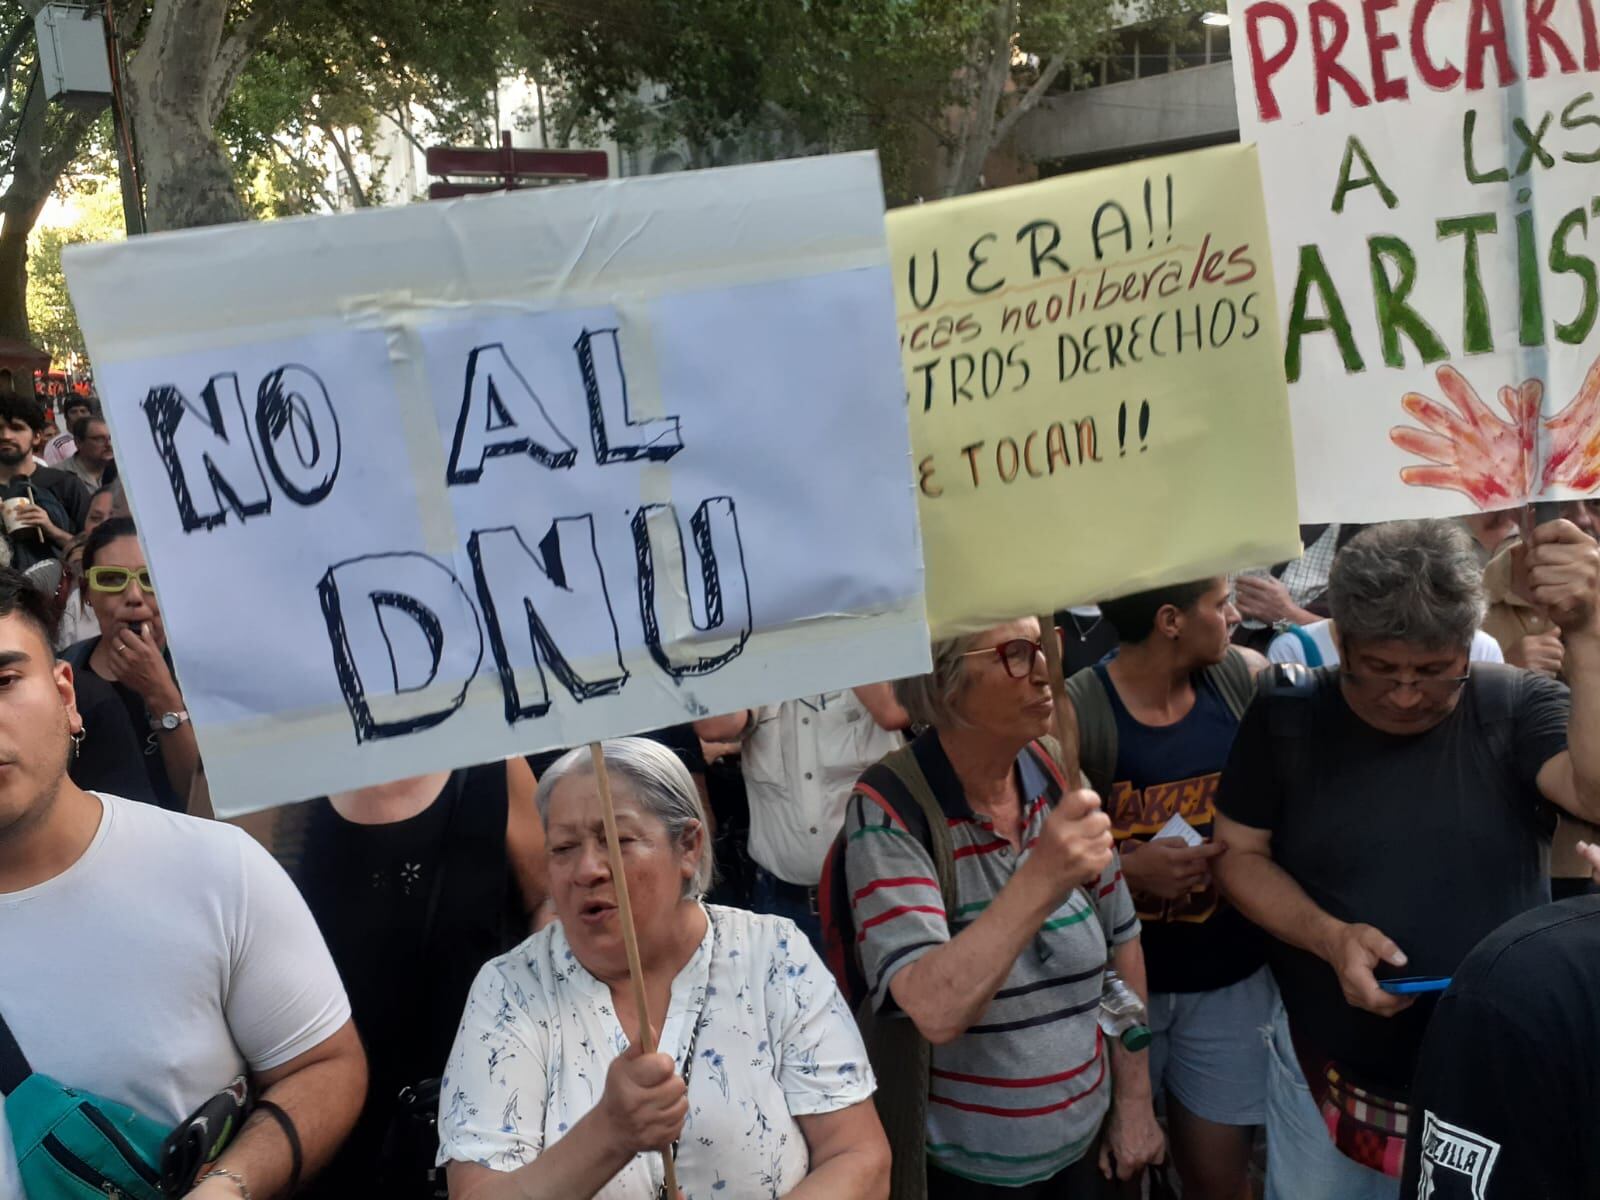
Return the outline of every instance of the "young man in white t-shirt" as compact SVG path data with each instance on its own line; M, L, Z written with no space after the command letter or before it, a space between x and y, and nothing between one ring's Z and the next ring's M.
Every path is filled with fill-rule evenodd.
M265 851L238 829L75 787L67 774L71 742L82 735L70 668L53 657L44 600L13 570L0 573L0 1012L33 1069L63 1084L130 1107L153 1120L174 1126L243 1072L251 1076L255 1095L279 1111L256 1113L189 1195L197 1200L269 1200L284 1197L325 1163L353 1125L366 1089L365 1060L340 980L314 922L291 882ZM9 1128L0 1110L0 1198L23 1195Z

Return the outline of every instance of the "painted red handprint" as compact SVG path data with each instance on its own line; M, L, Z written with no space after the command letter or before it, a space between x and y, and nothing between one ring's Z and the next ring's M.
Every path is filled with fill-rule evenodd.
M1600 359L1596 359L1573 401L1551 418L1541 421L1543 381L1529 379L1517 388L1501 387L1498 397L1510 420L1503 420L1481 401L1461 374L1448 365L1437 372L1439 386L1456 411L1417 393L1407 393L1402 400L1403 408L1427 428L1397 427L1389 432L1394 445L1435 465L1403 468L1400 478L1409 485L1458 490L1485 510L1523 502L1556 487L1587 494L1600 488ZM1535 468L1542 423L1545 462L1541 471Z
M1560 413L1545 422L1547 434L1547 455L1542 476L1543 487L1561 486L1587 493L1600 486L1600 358L1590 368L1574 400Z
M1483 402L1463 376L1452 367L1444 366L1435 373L1441 390L1456 411L1416 392L1405 394L1401 406L1426 428L1422 430L1407 426L1392 428L1390 438L1397 447L1436 465L1404 467L1400 476L1409 485L1454 490L1469 496L1480 509L1500 508L1525 500L1534 476L1535 448L1543 391L1543 383L1532 379L1519 388L1501 387L1498 397L1510 420L1503 420Z

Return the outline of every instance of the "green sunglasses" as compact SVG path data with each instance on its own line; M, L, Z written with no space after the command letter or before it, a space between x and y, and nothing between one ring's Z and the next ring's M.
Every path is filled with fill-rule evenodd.
M135 569L112 566L94 566L88 570L86 578L91 591L108 594L119 594L125 591L131 582L137 580L142 591L148 594L155 594L148 566Z

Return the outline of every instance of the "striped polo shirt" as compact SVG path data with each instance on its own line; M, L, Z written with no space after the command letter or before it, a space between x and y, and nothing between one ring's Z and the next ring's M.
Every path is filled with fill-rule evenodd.
M976 1024L950 1044L933 1047L926 1152L942 1170L978 1182L1018 1187L1056 1175L1087 1152L1110 1105L1110 1058L1097 1023L1109 940L1117 945L1138 937L1140 927L1116 859L1092 889L1075 889L1039 929ZM888 989L894 974L963 931L989 905L1029 855L1050 810L1061 796L1060 780L1036 746L1019 755L1016 768L1026 817L1020 855L970 805L934 730L914 742L914 753L948 821L956 866L957 908L947 920L930 852L894 813L917 808L893 772L879 764L865 773L847 807L845 867L863 969L878 1010L898 1011Z

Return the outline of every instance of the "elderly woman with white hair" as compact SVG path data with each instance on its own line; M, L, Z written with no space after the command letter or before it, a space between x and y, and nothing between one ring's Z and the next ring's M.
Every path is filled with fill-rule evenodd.
M1030 618L934 644L932 674L896 684L897 696L915 722L930 727L910 747L889 756L864 774L846 810L845 871L863 975L879 1022L909 1019L931 1047L929 1069L910 1103L884 1103L894 1138L896 1193L921 1191L905 1173L924 1165L907 1155L926 1148L926 1195L932 1200L994 1197L1075 1200L1100 1193L1096 1169L1128 1179L1164 1154L1144 1055L1103 1036L1097 1021L1107 967L1143 995L1145 975L1137 917L1113 849L1109 822L1093 792L1068 786L1041 739L1052 729L1053 710L1038 622Z
M662 1153L673 1157L684 1200L785 1196L834 1200L881 1198L887 1194L888 1148L870 1099L875 1086L860 1037L827 969L790 921L702 903L713 869L701 799L686 769L671 751L644 739L624 738L603 743L651 1017L660 1024L660 1047L638 1044L639 1022L620 925L596 778L587 748L564 755L540 781L536 800L544 824L555 922L481 970L470 995L441 1088L439 1163L449 1163L450 1195L458 1200L654 1199L664 1193Z

